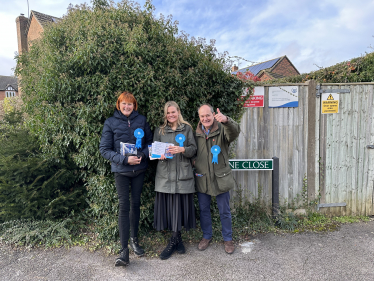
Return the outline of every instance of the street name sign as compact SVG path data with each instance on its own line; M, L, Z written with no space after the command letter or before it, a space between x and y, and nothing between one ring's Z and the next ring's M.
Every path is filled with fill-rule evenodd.
M233 171L246 170L273 170L273 159L230 159L229 162L230 166Z

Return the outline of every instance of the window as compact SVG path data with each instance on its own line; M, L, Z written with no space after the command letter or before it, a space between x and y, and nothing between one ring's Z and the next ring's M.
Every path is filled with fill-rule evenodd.
M15 97L16 95L14 91L6 91L6 97Z
M11 85L7 85L6 90L5 88L6 92L6 97L15 97L16 95L16 91Z

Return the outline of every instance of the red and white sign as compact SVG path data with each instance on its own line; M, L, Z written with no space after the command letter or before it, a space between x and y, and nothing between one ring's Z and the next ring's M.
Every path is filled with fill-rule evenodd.
M245 100L243 107L264 107L264 87L255 87L253 91L253 94L249 99ZM242 97L245 97L245 95L242 95Z

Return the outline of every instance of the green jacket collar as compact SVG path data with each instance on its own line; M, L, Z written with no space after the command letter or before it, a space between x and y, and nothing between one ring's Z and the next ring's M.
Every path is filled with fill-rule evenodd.
M168 125L166 125L164 131L168 133L177 132L183 131L186 125L185 124L181 124L180 127L179 125L175 131Z
M199 136L205 137L210 138L208 137L216 136L219 132L220 127L219 126L218 122L214 119L213 124L208 136L206 136L202 128L202 124L200 120L199 122L196 131L196 135Z

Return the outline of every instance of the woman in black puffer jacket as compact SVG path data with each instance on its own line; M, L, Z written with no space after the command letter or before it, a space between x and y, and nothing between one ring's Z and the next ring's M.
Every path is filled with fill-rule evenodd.
M139 246L137 237L140 217L140 198L142 190L145 173L148 165L147 159L149 156L148 145L152 144L152 133L145 116L141 115L137 112L137 101L131 93L127 92L123 92L118 98L116 105L117 109L112 116L105 121L100 144L100 152L103 157L111 162L111 171L115 173L115 180L117 192L119 200L119 229L122 248L120 255L116 260L115 266L125 266L129 264L129 256L128 241L131 228L130 246L138 256L144 255L144 250ZM136 129L142 129L144 135L141 139L141 148L137 148L137 156L125 156L120 153L120 142L134 144L138 141L134 134ZM129 193L131 184L131 211Z

